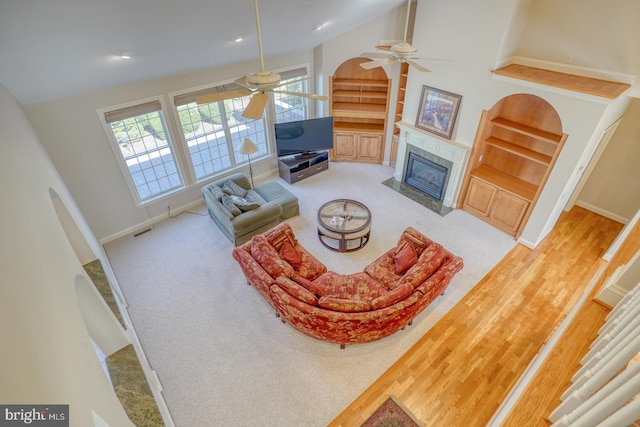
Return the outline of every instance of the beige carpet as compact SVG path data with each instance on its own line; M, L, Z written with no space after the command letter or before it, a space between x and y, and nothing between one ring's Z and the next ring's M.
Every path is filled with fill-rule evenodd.
M393 170L384 166L353 163L332 163L328 171L289 186L281 180L300 199L301 215L288 220L301 243L332 270L342 273L358 272L381 253L394 245L403 229L413 226L464 259L465 267L454 278L445 295L434 302L414 320L413 325L388 338L372 343L350 346L345 349L304 336L276 318L272 309L253 288L247 285L239 267L230 255L233 247L208 216L184 214L157 224L152 231L136 237L125 237L106 245L106 250L129 306L129 313L146 353L164 388L164 396L177 426L322 426L327 424L358 396L472 288L516 244L512 238L461 210L456 210L442 217L380 183L392 176ZM362 250L347 254L333 252L323 247L317 239L315 224L317 210L324 202L336 198L351 198L364 202L372 212L372 239ZM204 205L197 212L205 214Z

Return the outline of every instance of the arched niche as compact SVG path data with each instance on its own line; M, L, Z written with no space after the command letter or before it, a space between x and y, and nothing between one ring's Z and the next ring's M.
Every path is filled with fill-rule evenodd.
M501 99L489 110L491 119L497 117L501 117L506 119L535 129L554 134L562 135L562 123L559 115L553 106L541 97L530 94L514 94Z
M564 134L560 117L554 107L541 97L529 94L514 94L499 100L491 109L482 111L480 121L463 181L458 204L463 209L519 239L529 219L568 136Z
M110 355L124 347L130 343L124 331L115 317L93 284L82 275L77 275L74 284L78 305L88 332L92 339L106 356Z
M95 260L97 257L82 234L79 228L62 200L56 191L49 187L49 192L51 200L59 221L66 235L68 240L80 262L83 265Z
M123 328L94 284L86 277L78 274L75 279L75 289L79 308L82 314L85 325L91 337L105 355L109 355L131 343L130 342ZM81 266L97 259L96 255L93 251L61 197L54 189L49 188L50 198L60 224Z

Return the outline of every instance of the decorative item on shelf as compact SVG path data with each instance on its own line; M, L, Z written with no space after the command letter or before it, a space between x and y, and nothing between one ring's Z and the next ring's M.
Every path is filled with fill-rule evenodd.
M416 122L416 127L443 137L450 140L452 134L462 96L424 85L422 91Z
M251 154L255 153L259 150L256 144L248 138L245 138L238 148L238 152L248 156L249 164L249 171L251 183L251 187L254 188L253 175L251 161Z

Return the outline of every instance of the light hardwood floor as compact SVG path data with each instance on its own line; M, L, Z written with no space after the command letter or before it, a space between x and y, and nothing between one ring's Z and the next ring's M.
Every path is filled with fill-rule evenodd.
M330 426L359 426L391 394L427 426L485 426L533 358L582 295L601 264L601 258L622 228L621 224L576 207L562 215L554 229L537 248L531 250L519 244L485 276L468 294L387 371L333 421ZM525 419L509 420L509 426L545 426L547 413L538 413ZM523 403L528 409L543 403L530 400Z

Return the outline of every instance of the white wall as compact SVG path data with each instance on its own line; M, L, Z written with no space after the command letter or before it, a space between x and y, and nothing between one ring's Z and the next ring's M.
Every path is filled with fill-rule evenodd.
M634 98L624 113L623 117L616 131L585 184L578 198L578 203L582 206L596 209L608 217L619 218L626 222L630 220L640 208L640 168L638 164L640 160L640 99Z
M97 254L100 250L98 242L92 235L58 173L38 139L20 106L0 84L0 176L6 185L2 186L3 209L0 215L0 270L2 274L2 285L0 289L0 360L0 403L36 404L57 403L70 405L71 426L93 426L92 410L114 426L126 426L131 424L104 373L95 353L78 305L74 283L79 276L88 279L58 219L49 189L57 193L89 245Z
M606 70L619 73L637 75L640 70L640 56L638 50L638 40L640 40L640 26L637 25L640 14L640 2L633 0L533 0L526 26L516 52L517 55L555 62L566 62L571 54L570 64L578 66Z

